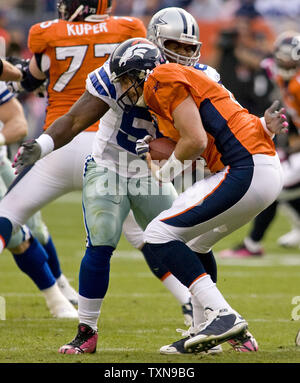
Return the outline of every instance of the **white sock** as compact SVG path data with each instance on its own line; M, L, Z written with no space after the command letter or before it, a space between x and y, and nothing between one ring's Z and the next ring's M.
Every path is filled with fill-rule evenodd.
M252 252L257 252L263 249L260 242L253 241L250 237L246 237L244 240L244 244L249 251Z
M57 282L55 282L52 286L46 289L41 290L45 298L48 307L52 307L57 305L61 303L62 304L70 304L69 302L64 296L61 292L58 286Z
M78 310L79 322L82 323L89 325L94 331L97 331L97 324L100 313L101 307L103 300L102 298L97 299L92 299L86 298L80 295L78 295Z
M204 313L204 309L195 297L196 296L191 295L193 310L193 326L196 327L205 322L206 322L206 318Z
M209 308L213 310L218 310L224 308L232 309L223 296L211 279L210 275L205 275L193 283L190 287L191 294L197 299L199 303L204 309Z
M182 305L188 303L191 296L188 288L181 283L173 274L169 274L166 278L161 281L164 285L173 295L179 302Z

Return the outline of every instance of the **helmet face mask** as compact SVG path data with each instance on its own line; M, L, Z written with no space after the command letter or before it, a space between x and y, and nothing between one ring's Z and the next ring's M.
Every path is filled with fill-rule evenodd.
M144 78L140 79L138 78L138 74L128 73L125 74L118 78L118 81L122 81L122 78L126 76L127 78L131 80L132 84L118 97L117 102L119 106L125 113L129 113L133 107L137 104L140 97L141 97L143 85L145 80Z
M110 80L114 83L118 82L122 83L124 78L130 79L131 85L126 90L122 89L123 92L116 101L123 111L127 112L135 105L136 105L141 95L141 89L148 74L157 66L166 62L166 61L159 48L148 40L143 38L132 38L120 44L111 55L110 60ZM125 102L129 100L129 104Z
M57 4L58 14L59 12L59 18L69 21L89 21L93 21L93 18L101 16L107 16L111 10L112 0L59 0Z
M169 61L185 65L192 66L196 64L200 57L200 49L202 44L199 40L199 29L198 24L192 15L180 8L170 7L171 8L162 9L153 16L149 23L147 31L147 38L159 47ZM167 40L172 40L184 44L194 46L194 53L191 57L174 52L166 48L165 44Z

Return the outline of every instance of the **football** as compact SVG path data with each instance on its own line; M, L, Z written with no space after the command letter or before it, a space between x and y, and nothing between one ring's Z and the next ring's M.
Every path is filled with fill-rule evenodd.
M176 142L169 138L165 137L155 139L149 143L149 147L150 151L149 152L153 160L164 160L168 159L174 150L175 146L176 146Z

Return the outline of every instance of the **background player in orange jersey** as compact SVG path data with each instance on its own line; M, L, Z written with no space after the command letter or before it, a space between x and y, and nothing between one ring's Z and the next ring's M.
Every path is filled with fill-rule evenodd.
M223 86L214 82L195 68L182 66L178 64L161 64L161 54L154 45L133 38L118 47L111 56L110 67L113 81L120 82L123 92L119 98L121 104L125 102L133 105L144 102L155 116L160 131L177 142L175 149L167 162L160 168L154 165L148 152L148 162L156 178L161 182L167 182L183 170L185 160L194 160L201 155L206 161L208 168L215 174L195 183L177 198L170 209L163 212L148 225L144 237L149 257L153 253L159 254L163 262L182 283L189 288L194 299L194 324L187 337L167 346L162 347L161 352L174 349L180 353L203 351L234 337L244 337L248 324L228 303L207 274L199 258L185 243L202 247L202 253L208 252L217 241L248 222L256 215L276 199L282 187L281 166L271 138L264 126L264 121L248 113ZM207 322L204 324L199 322L201 309L205 310ZM272 191L264 186L272 181ZM279 115L277 120L283 122L284 118Z
M259 215L255 219L249 233L240 244L233 248L224 250L219 253L220 256L226 258L242 258L252 256L259 256L263 255L263 251L262 241L276 214L279 204L281 204L291 221L292 225L292 230L278 238L278 244L287 247L296 247L300 245L300 134L300 33L293 31L286 31L279 35L275 42L273 52L273 56L262 61L262 67L265 69L280 92L282 101L292 122L289 134L279 138L277 141L277 150L280 155L284 178L283 189L278 199Z

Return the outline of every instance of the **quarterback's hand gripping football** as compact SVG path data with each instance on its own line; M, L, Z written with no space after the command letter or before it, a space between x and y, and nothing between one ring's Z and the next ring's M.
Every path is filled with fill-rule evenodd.
M137 154L140 158L144 160L146 159L146 155L149 151L149 144L153 139L153 137L149 135L147 135L142 139L138 139L136 142L136 147L135 149Z
M41 147L37 142L36 140L31 140L22 144L18 150L17 154L15 156L14 161L11 167L15 168L15 174L19 174L28 166L33 165L36 161L40 159L41 155Z
M279 101L275 100L272 105L265 111L264 116L267 128L271 133L276 134L285 133L288 131L288 127L289 125L287 121L287 118L285 114L285 110L286 109L282 108L279 110L277 110L279 106Z

